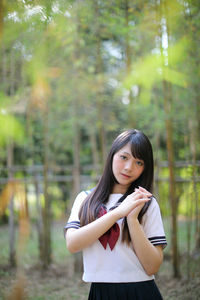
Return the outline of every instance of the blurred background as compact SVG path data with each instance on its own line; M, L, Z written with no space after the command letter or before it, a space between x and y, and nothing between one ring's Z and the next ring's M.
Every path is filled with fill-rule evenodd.
M200 71L199 65L200 59L200 2L196 0L106 0L17 0L0 0L0 270L0 299L26 299L37 300L86 299L89 286L81 281L81 255L70 255L66 250L63 229L68 217L75 197L81 190L94 187L100 176L108 151L114 138L124 129L135 128L142 130L150 139L153 146L155 162L155 178L154 193L159 203L164 221L168 244L165 250L165 260L156 278L164 299L196 300L200 298L200 143L200 100L199 93Z

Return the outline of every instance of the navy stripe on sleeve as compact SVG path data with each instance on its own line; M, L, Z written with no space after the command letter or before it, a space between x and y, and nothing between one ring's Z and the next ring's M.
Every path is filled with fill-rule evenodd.
M167 243L166 238L165 236L155 236L157 237L152 237L148 238L151 243L156 246L157 245L165 245L166 247Z
M80 227L80 222L78 221L70 221L72 222L68 222L65 226L64 229L72 228L79 229Z
M79 229L80 227L80 222L78 221L71 221L73 222L69 222L65 225L63 230L64 236L65 238L66 230L70 228Z

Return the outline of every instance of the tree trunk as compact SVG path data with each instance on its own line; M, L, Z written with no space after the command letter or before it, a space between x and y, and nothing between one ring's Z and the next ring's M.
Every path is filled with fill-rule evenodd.
M174 156L173 133L173 119L172 115L173 111L172 102L172 88L171 83L169 83L164 79L163 82L163 91L164 105L165 117L166 139L167 148L169 171L169 193L171 208L171 234L172 256L173 270L173 274L175 278L179 278L180 276L179 253L178 249L177 230L177 223L178 203L178 199L176 193L175 183L174 164ZM163 48L162 42L161 43L160 47L162 59L162 66L163 78L168 78L170 78L165 76L165 72L167 72L167 68L165 66L170 66L169 38L170 34L169 26L168 13L168 8L165 0L161 0L160 3L160 16L159 20L160 26L159 33L160 31L160 41L164 38L168 40L168 48Z
M14 55L14 51L15 50L11 49L10 58L10 95L12 96L14 95L15 87L15 64Z
M95 32L97 49L96 54L96 69L95 73L96 77L96 88L97 86L96 95L97 99L98 123L99 138L100 144L100 155L101 165L104 165L107 156L106 145L106 135L104 115L105 100L102 98L103 82L103 64L102 53L101 49L102 49L101 27L101 25L100 12L98 0L94 0L93 2L93 6L95 18L94 29Z
M99 103L98 108L99 108L98 111L99 117L98 115L99 133L100 144L101 152L101 164L102 166L105 165L107 155L106 144L106 132L104 126L103 109L103 104L101 103Z
M154 178L154 192L157 198L159 199L159 184L158 180L160 171L160 157L159 155L160 151L159 153L160 145L160 132L158 129L155 133L155 143L156 147L155 156L155 170L156 172Z
M177 239L177 218L178 206L175 186L174 163L174 156L173 133L173 129L172 120L173 119L169 118L171 111L171 96L170 98L171 90L171 86L165 81L163 81L164 107L165 115L166 119L165 121L166 135L167 151L168 155L169 175L169 192L171 208L172 217L171 218L171 236L172 252L173 270L175 279L180 277L179 262L178 242Z
M36 206L37 216L36 225L38 236L39 255L39 258L42 265L43 257L43 251L44 247L43 242L44 244L43 235L44 237L43 227L42 210L41 204L40 201L40 192L39 179L37 175L36 173L34 176L35 193L36 195Z
M51 216L50 203L50 199L48 193L48 162L49 164L48 155L48 150L49 146L48 137L48 103L46 103L46 108L44 111L44 163L43 173L44 181L44 197L45 203L44 203L43 224L44 228L43 245L43 269L47 269L51 262Z
M9 261L11 266L14 267L16 266L16 252L15 233L15 226L14 221L15 223L14 216L14 193L11 193L11 196L9 206L9 253ZM13 165L13 143L11 142L9 142L7 149L7 158L8 176L8 180L11 181L13 180L13 174L11 169ZM9 186L13 188L13 185L11 185Z
M46 269L48 268L52 261L51 256L52 251L51 246L51 203L50 198L48 192L48 184L49 186L48 177L49 155L49 106L48 99L50 95L50 87L47 79L45 75L44 79L48 87L44 89L44 94L41 100L43 101L43 123L44 151L43 176L44 180L43 184L44 188L44 200L43 223L43 268ZM50 43L48 32L48 28L49 22L51 18L52 8L52 1L45 0L45 6L46 17L47 17L45 21L46 25L46 35L45 48L47 54L49 49ZM43 57L44 61L47 58ZM46 61L46 68L48 64Z
M73 203L75 198L80 191L81 187L80 168L80 125L79 121L80 111L80 107L81 91L77 88L77 92L73 100L73 116L74 124L73 152L73 187L72 192L71 203L71 207ZM74 48L73 61L76 62L80 57L81 50L80 49L80 39L79 32L80 34L80 29L79 8L80 10L79 4L80 0L78 0L76 4L77 13L75 21L76 23L76 32ZM74 271L78 273L78 272L82 272L83 268L82 260L82 256L80 252L74 255ZM78 84L80 77L79 75L81 71L79 66L74 66L75 77L74 77Z
M73 155L73 200L80 191L81 182L80 181L80 130L78 122L78 120L75 120L74 127L74 136Z
M4 20L3 22L4 14L4 1L2 0L0 0L0 41L1 41L3 30L3 26Z
M42 208L40 198L40 194L42 194L42 187L41 189L39 174L37 174L37 171L33 173L34 178L34 182L33 183L35 188L36 202L36 210L37 212L36 225L38 244L39 260L41 264L42 265L43 265L43 261L44 243L44 236L43 219ZM27 134L29 138L29 147L32 159L32 163L34 166L34 154L33 135L33 130L31 122L32 120L32 116L31 105L29 105L26 111L26 124Z
M191 148L193 167L193 180L195 199L195 215L196 219L195 230L196 250L199 251L200 249L200 196L198 192L197 191L197 186L195 178L196 178L197 174L196 157L197 159L197 142L200 136L200 110L199 106L200 101L199 92L197 88L196 89L196 93L195 102L196 102L194 107L197 108L196 115L196 120L197 122L194 133L191 134L195 135L192 137L191 146L193 148Z
M191 201L191 198L193 198L193 195L191 193L187 193L186 191L187 203L187 237L187 279L190 280L191 274L191 239L192 219L193 201Z
M200 249L200 241L199 222L199 197L197 189L196 179L197 175L196 156L196 151L197 153L196 147L196 143L197 137L196 133L197 131L197 127L193 118L189 119L189 124L190 140L189 145L190 143L190 150L192 157L192 186L193 186L192 190L193 190L191 202L195 203L195 241L196 249Z
M187 279L190 280L191 274L191 238L192 224L193 212L195 200L195 196L193 192L190 188L189 190L187 186L185 191L187 202L187 204L186 202L187 208ZM192 145L193 143L193 131L192 133L193 127L193 122L189 120L188 126L189 128L189 138L187 135L185 138L185 146L190 145L190 153L192 153L192 149L194 145ZM184 158L189 161L191 159L191 155L189 153L188 156ZM193 185L195 183L192 183L192 184ZM193 181L193 177L192 180Z
M3 90L6 95L8 91L7 86L8 88L7 75L7 58L5 48L3 42L2 45L2 76Z
M80 172L80 132L79 117L78 119L79 113L79 103L78 98L75 98L73 102L74 108L74 131L73 158L73 191L71 205L70 205L71 207L73 203L75 198L80 191L81 187ZM81 253L76 253L74 256L74 271L78 273L83 271L83 268L82 257Z
M94 173L93 175L95 179L96 177L99 173L99 158L97 144L95 131L93 129L91 124L91 127L89 131L90 142L91 146L92 156L93 166Z
M14 192L10 199L9 210L9 235L10 243L9 241L10 247L10 265L14 267L16 266L16 252L15 237L15 233L14 214L14 196L13 198ZM7 159L8 173L8 177L9 181L13 181L13 174L11 169L13 165L13 141L9 140L8 142L7 155ZM9 93L12 97L14 94L14 85L15 67L14 54L12 49L11 48L10 59L10 78Z
M130 74L131 70L131 56L132 56L130 43L129 22L129 0L125 0L125 21L126 27L125 46L125 54L126 70L126 74L127 78ZM133 95L131 89L130 89L127 96L128 98L128 127L131 128L135 128L136 124L136 115L134 101Z
M194 80L194 82L192 77L190 85L191 85L191 90L196 95L192 97L194 102L193 105L193 115L190 116L189 128L190 130L190 149L192 156L193 171L192 172L193 181L193 185L195 201L195 241L196 251L200 251L200 198L197 192L197 186L196 182L197 170L196 162L197 156L197 142L200 138L200 107L199 102L200 104L199 87L199 80ZM192 2L188 1L187 3L188 7L185 7L185 19L186 17L190 30L190 34L192 34L192 42L190 46L190 55L192 59L193 67L193 72L198 75L199 65L199 46L198 39L199 35L198 26L194 24L195 16L195 10L191 7L193 6ZM190 12L189 19L188 17L188 11ZM197 11L199 10L195 4ZM186 13L187 9L187 15Z

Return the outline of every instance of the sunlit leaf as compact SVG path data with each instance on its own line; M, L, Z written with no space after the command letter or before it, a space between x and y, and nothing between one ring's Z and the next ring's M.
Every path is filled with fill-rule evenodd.
M22 143L23 141L24 132L23 128L20 123L19 123L15 117L7 113L5 109L5 111L0 110L0 125L1 123L0 130L0 145L3 145L7 143L10 139L18 143Z
M187 76L182 72L178 71L178 64L185 59L185 49L187 46L187 40L183 39L173 46L168 48L168 56L159 54L149 54L145 57L139 60L132 65L132 72L126 78L124 82L124 87L129 90L131 89L133 85L140 85L143 89L141 93L141 99L143 103L147 103L150 98L149 92L143 90L149 90L149 91L153 88L155 84L165 80L173 84L183 87L187 87Z

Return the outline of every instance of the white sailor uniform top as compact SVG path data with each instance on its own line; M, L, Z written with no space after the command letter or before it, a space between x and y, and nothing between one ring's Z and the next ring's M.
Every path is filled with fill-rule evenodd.
M113 250L107 245L106 250L102 245L99 240L98 240L88 247L83 250L83 263L84 267L83 280L87 282L137 282L151 280L155 277L147 275L144 269L134 251L132 244L128 245L121 241L122 237L122 224L123 218L117 221L120 228L120 236ZM159 206L155 198L152 198L152 201L147 211L143 216L141 225L146 235L146 236L153 245L162 245L164 248L167 244L160 211ZM69 219L64 229L73 228L80 229L80 223L78 215L80 207L89 192L83 191L77 196L73 205ZM115 205L122 196L122 194L111 194L106 205L107 211Z

